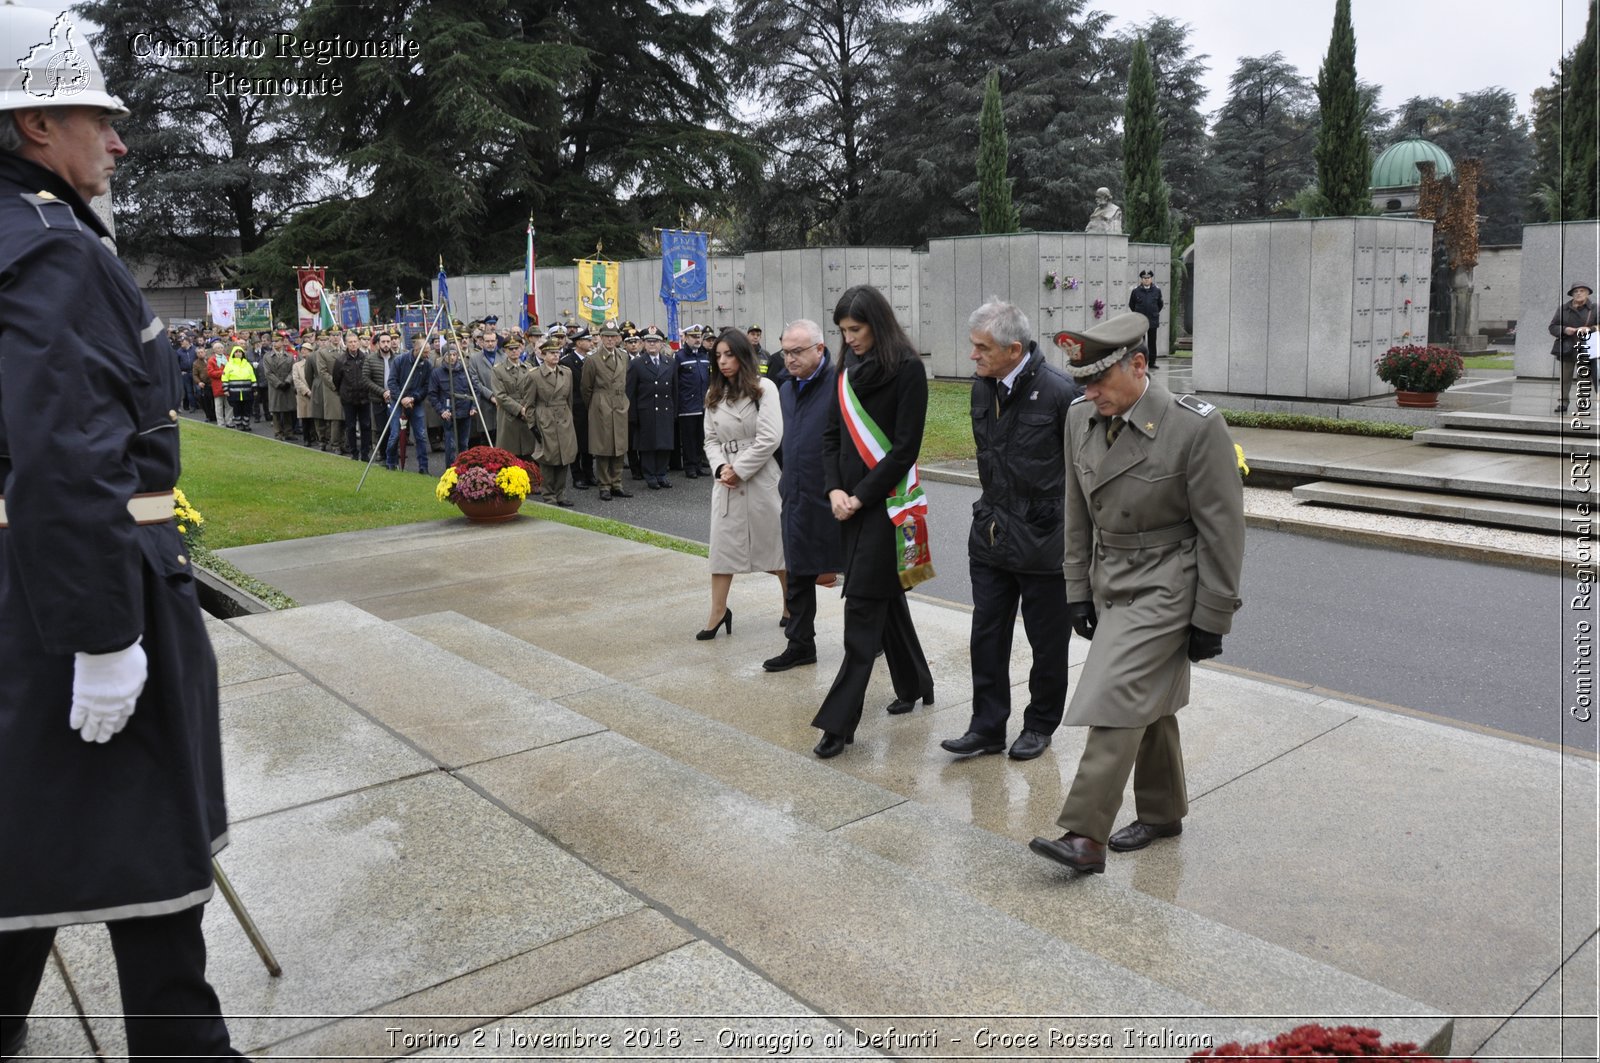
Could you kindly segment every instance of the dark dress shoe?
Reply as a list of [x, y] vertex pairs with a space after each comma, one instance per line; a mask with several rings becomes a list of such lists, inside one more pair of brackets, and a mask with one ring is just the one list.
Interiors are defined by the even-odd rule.
[[1039, 757], [1051, 743], [1052, 739], [1050, 735], [1031, 730], [1024, 729], [1011, 746], [1008, 754], [1011, 759], [1022, 760], [1029, 760]]
[[844, 751], [847, 745], [852, 743], [854, 739], [848, 739], [830, 732], [824, 732], [823, 737], [814, 748], [813, 752], [820, 759], [829, 759], [838, 755]]
[[646, 482], [647, 488], [653, 491], [659, 489], [660, 485], [652, 479]]
[[1085, 874], [1103, 873], [1105, 866], [1105, 845], [1084, 836], [1068, 832], [1059, 839], [1034, 838], [1029, 844], [1029, 848], [1036, 853]]
[[[897, 715], [911, 712], [917, 703], [917, 699], [908, 700], [897, 697], [886, 709], [888, 714]], [[933, 691], [929, 690], [921, 698], [923, 704], [931, 707], [934, 703]]]
[[1003, 740], [969, 731], [959, 738], [943, 740], [939, 745], [948, 752], [963, 756], [978, 754], [992, 754], [999, 753], [1005, 748]]
[[608, 489], [602, 489], [598, 496], [600, 501], [610, 501], [612, 498], [612, 492]]
[[699, 475], [698, 471], [693, 469], [685, 471], [685, 479], [697, 479]]
[[572, 484], [573, 487], [578, 490], [589, 490], [593, 485], [586, 481], [579, 481]]
[[1149, 824], [1136, 820], [1113, 833], [1108, 840], [1108, 844], [1111, 849], [1118, 852], [1130, 852], [1142, 849], [1159, 839], [1176, 836], [1182, 833], [1182, 820], [1164, 824]]
[[765, 671], [772, 672], [784, 671], [799, 665], [815, 664], [818, 659], [814, 648], [806, 648], [790, 645], [782, 654], [764, 661], [762, 666]]
[[557, 506], [565, 508], [571, 508], [576, 505], [573, 501], [566, 499], [557, 500]]
[[1558, 414], [1565, 414], [1568, 410], [1568, 404], [1564, 402], [1556, 405], [1553, 410], [1553, 413]]
[[663, 489], [669, 489], [673, 486], [668, 479], [664, 478], [659, 481], [658, 486]]
[[618, 487], [612, 489], [610, 493], [613, 498], [631, 498], [635, 496], [631, 493], [624, 490]]

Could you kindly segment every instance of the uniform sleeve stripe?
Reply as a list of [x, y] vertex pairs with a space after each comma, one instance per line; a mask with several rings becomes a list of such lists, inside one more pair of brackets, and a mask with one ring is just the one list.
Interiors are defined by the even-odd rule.
[[150, 342], [156, 338], [165, 328], [163, 321], [158, 316], [153, 318], [150, 324], [140, 333], [140, 340], [141, 344]]

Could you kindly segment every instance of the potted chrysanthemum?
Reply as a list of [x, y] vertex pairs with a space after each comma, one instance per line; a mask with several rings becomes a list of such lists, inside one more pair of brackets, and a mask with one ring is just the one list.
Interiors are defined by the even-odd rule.
[[1424, 345], [1409, 343], [1390, 347], [1382, 356], [1374, 361], [1378, 378], [1396, 389], [1398, 406], [1429, 408], [1437, 406], [1438, 394], [1455, 383], [1464, 372], [1463, 360], [1455, 349], [1432, 344]]
[[441, 477], [436, 487], [436, 496], [442, 502], [453, 502], [469, 520], [482, 523], [506, 521], [514, 517], [529, 494], [539, 485], [539, 474], [536, 467], [499, 448], [480, 446], [463, 451]]

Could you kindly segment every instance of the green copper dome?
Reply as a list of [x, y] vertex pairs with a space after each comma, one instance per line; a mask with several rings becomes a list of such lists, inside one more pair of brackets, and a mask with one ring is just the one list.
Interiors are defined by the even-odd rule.
[[1371, 189], [1411, 187], [1418, 185], [1421, 179], [1415, 164], [1421, 162], [1435, 163], [1435, 178], [1443, 178], [1454, 174], [1453, 162], [1445, 152], [1433, 143], [1420, 138], [1412, 138], [1392, 145], [1381, 153], [1374, 163], [1371, 176]]

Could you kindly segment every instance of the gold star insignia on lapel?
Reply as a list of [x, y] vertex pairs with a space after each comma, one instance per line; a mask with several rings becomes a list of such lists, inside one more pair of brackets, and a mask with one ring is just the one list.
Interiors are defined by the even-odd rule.
[[53, 200], [57, 198], [49, 190], [40, 190], [37, 195], [40, 199]]
[[1155, 428], [1154, 422], [1146, 422], [1144, 427], [1147, 432], [1153, 432]]

